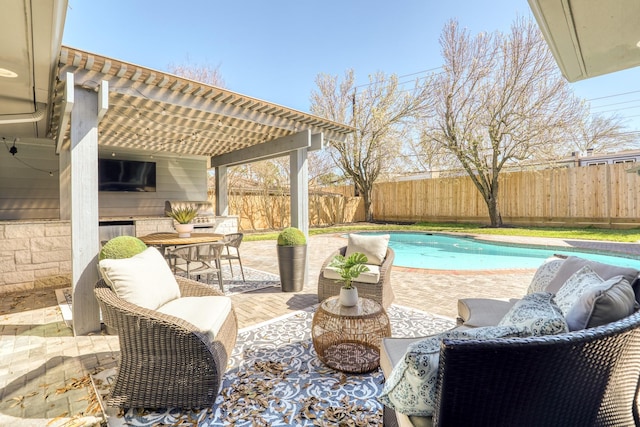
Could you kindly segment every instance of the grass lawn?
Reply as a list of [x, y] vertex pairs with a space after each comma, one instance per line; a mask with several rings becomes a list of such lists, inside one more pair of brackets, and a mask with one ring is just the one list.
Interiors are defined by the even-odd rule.
[[[476, 224], [448, 223], [418, 223], [409, 225], [358, 223], [352, 224], [310, 229], [310, 235], [355, 231], [374, 230], [393, 230], [443, 232], [454, 232], [478, 234], [542, 237], [572, 239], [595, 240], [618, 242], [640, 242], [640, 229], [614, 229], [584, 228], [566, 228], [516, 227], [492, 228], [480, 226]], [[273, 240], [277, 239], [278, 231], [266, 232], [246, 233], [244, 237], [245, 241], [264, 240]]]

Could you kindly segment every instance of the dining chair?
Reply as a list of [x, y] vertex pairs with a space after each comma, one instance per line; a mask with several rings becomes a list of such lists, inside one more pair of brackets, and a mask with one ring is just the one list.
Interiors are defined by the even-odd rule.
[[229, 233], [231, 234], [226, 234], [222, 240], [225, 246], [225, 251], [221, 255], [221, 260], [228, 260], [232, 276], [233, 276], [232, 260], [238, 260], [241, 271], [243, 281], [246, 281], [244, 273], [241, 259], [239, 249], [241, 243], [243, 238], [243, 233]]
[[174, 273], [183, 272], [189, 279], [193, 276], [201, 277], [205, 275], [207, 284], [211, 276], [215, 274], [218, 280], [220, 290], [224, 292], [223, 280], [221, 269], [221, 255], [225, 246], [223, 242], [213, 242], [211, 243], [201, 243], [179, 246], [168, 250], [168, 258]]

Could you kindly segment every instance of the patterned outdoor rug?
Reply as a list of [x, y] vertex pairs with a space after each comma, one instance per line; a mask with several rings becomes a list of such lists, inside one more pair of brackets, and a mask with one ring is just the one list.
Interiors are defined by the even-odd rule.
[[[228, 265], [222, 265], [224, 291], [225, 289], [225, 295], [230, 295], [258, 290], [269, 287], [280, 286], [280, 280], [279, 276], [266, 272], [246, 267], [244, 267], [245, 281], [242, 280], [242, 276], [238, 266], [234, 265], [232, 275]], [[58, 302], [64, 321], [70, 328], [72, 324], [71, 295], [71, 287], [67, 288], [62, 288], [55, 291]], [[218, 288], [217, 277], [211, 281], [211, 285]]]
[[[201, 426], [267, 426], [358, 425], [365, 426], [382, 424], [382, 408], [375, 398], [382, 388], [383, 375], [380, 369], [368, 374], [344, 374], [326, 367], [317, 358], [310, 335], [314, 306], [240, 331], [229, 368], [224, 378], [221, 392], [214, 407], [196, 411], [182, 411], [174, 408], [156, 412], [132, 409], [122, 415], [117, 408], [105, 408], [109, 427], [132, 426], [196, 425]], [[454, 320], [404, 307], [392, 305], [388, 310], [394, 336], [418, 336], [436, 333], [455, 326]], [[93, 376], [97, 393], [103, 396], [108, 393], [109, 385], [115, 378], [115, 368]]]

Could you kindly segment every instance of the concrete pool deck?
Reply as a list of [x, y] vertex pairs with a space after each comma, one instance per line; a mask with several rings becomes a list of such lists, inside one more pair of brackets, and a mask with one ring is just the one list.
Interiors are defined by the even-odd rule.
[[[119, 348], [118, 337], [99, 334], [74, 338], [71, 330], [63, 322], [53, 288], [1, 295], [0, 304], [0, 425], [58, 427], [73, 417], [89, 421], [96, 411], [89, 400], [88, 373], [116, 365]], [[523, 296], [534, 273], [533, 269], [522, 270], [470, 272], [454, 271], [440, 271], [393, 267], [392, 280], [396, 304], [410, 307], [453, 318], [457, 314], [457, 299], [469, 297], [509, 298]], [[309, 240], [309, 281], [301, 292], [283, 293], [279, 288], [269, 288], [232, 296], [240, 327], [245, 327], [317, 304], [317, 278], [323, 261], [336, 249], [346, 243], [343, 233], [312, 236]], [[640, 244], [622, 244], [554, 239], [512, 238], [489, 236], [489, 240], [499, 240], [522, 244], [536, 244], [545, 246], [624, 251], [628, 254], [640, 255]], [[243, 265], [278, 275], [275, 241], [245, 242], [240, 247]]]

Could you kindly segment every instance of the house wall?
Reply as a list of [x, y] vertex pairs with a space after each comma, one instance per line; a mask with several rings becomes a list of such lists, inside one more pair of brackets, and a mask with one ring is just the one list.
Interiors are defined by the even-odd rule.
[[[207, 200], [207, 159], [182, 158], [178, 157], [169, 158], [156, 156], [152, 159], [148, 156], [131, 154], [116, 157], [129, 160], [152, 161], [156, 162], [156, 192], [99, 192], [99, 217], [148, 216], [164, 216], [165, 200]], [[109, 152], [101, 152], [100, 157], [106, 157], [110, 156]]]
[[17, 219], [59, 219], [59, 195], [58, 158], [55, 154], [52, 140], [45, 143], [30, 144], [17, 141], [16, 146], [18, 152], [14, 157], [7, 150], [13, 145], [13, 141], [5, 140], [0, 147], [0, 220]]
[[[18, 153], [13, 157], [7, 150], [13, 145], [13, 141], [6, 140], [0, 148], [0, 220], [55, 219], [59, 219], [60, 196], [58, 166], [58, 159], [52, 141], [33, 143], [16, 142]], [[116, 158], [156, 162], [157, 184], [157, 192], [99, 192], [99, 217], [128, 216], [164, 216], [164, 204], [166, 200], [207, 200], [207, 159], [174, 157], [162, 157], [154, 156], [153, 160], [148, 156], [118, 153]], [[111, 151], [100, 152], [101, 157], [111, 157]]]

